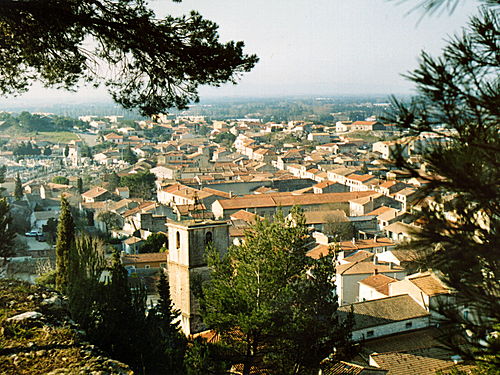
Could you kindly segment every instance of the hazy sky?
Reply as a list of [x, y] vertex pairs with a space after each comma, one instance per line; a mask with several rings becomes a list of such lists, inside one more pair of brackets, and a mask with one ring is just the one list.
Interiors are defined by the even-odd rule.
[[[165, 0], [154, 0], [150, 2], [158, 15], [186, 13], [193, 9], [219, 24], [221, 40], [244, 40], [247, 53], [255, 53], [260, 57], [260, 61], [251, 73], [246, 74], [237, 86], [227, 85], [220, 88], [205, 88], [201, 89], [202, 99], [217, 96], [256, 96], [408, 93], [413, 86], [400, 75], [417, 66], [418, 53], [423, 49], [437, 55], [444, 44], [444, 40], [465, 25], [469, 15], [476, 13], [477, 2], [467, 1], [458, 7], [452, 15], [446, 14], [421, 17], [421, 12], [406, 13], [421, 0], [409, 0], [405, 2], [381, 0], [185, 0], [180, 4]], [[66, 102], [107, 98], [104, 90], [83, 89], [77, 95], [36, 88], [19, 98], [15, 102], [38, 100]], [[2, 99], [0, 104], [13, 101]]]

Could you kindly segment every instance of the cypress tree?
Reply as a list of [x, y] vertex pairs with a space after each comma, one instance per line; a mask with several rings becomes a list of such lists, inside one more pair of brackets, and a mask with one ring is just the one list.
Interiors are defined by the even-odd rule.
[[[0, 184], [3, 184], [5, 181], [6, 167], [7, 166], [3, 165], [1, 166], [0, 167]], [[2, 195], [5, 190], [5, 188], [4, 187], [0, 187], [0, 196]]]
[[2, 198], [0, 201], [0, 257], [4, 258], [4, 263], [6, 263], [8, 257], [14, 256], [14, 247], [15, 233], [10, 227], [12, 220], [9, 211], [9, 205], [6, 199]]
[[69, 274], [70, 250], [75, 240], [75, 228], [68, 201], [61, 195], [61, 207], [57, 231], [56, 252], [56, 289], [65, 293], [68, 285]]
[[81, 177], [78, 177], [77, 182], [77, 187], [79, 194], [82, 194], [83, 192], [83, 182]]
[[19, 174], [19, 172], [16, 177], [14, 195], [17, 200], [23, 199], [22, 198], [24, 194], [23, 191], [22, 183]]
[[181, 311], [174, 308], [171, 298], [169, 284], [165, 273], [161, 271], [159, 281], [157, 285], [159, 296], [158, 304], [148, 313], [148, 326], [150, 334], [149, 341], [153, 344], [151, 349], [154, 353], [153, 357], [166, 373], [173, 374], [184, 374], [183, 358], [187, 347], [186, 339], [180, 331], [180, 325], [177, 319]]

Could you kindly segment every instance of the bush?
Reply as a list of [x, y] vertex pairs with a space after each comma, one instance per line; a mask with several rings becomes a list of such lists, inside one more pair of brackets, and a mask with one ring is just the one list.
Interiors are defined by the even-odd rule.
[[35, 279], [35, 284], [51, 288], [55, 288], [55, 285], [56, 269], [49, 271], [39, 276], [39, 277]]

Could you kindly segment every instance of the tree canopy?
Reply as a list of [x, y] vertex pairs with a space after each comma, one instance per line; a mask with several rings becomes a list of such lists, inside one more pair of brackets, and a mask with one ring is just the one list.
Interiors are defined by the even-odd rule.
[[48, 87], [74, 89], [83, 83], [98, 85], [104, 82], [114, 100], [126, 108], [137, 108], [144, 116], [162, 112], [171, 107], [184, 108], [189, 102], [198, 100], [198, 86], [203, 85], [219, 85], [226, 82], [235, 82], [241, 73], [250, 71], [259, 59], [254, 55], [248, 55], [243, 52], [244, 43], [231, 41], [223, 44], [219, 41], [218, 26], [195, 12], [179, 17], [168, 16], [157, 20], [154, 13], [143, 0], [22, 0], [6, 0], [0, 2], [0, 94], [18, 94], [28, 90], [33, 81], [39, 81]]
[[125, 187], [129, 187], [131, 196], [146, 199], [151, 199], [155, 188], [155, 184], [156, 176], [148, 171], [144, 171], [135, 174], [131, 174], [121, 177], [119, 185]]
[[10, 214], [10, 208], [6, 198], [0, 198], [0, 257], [6, 262], [7, 258], [13, 256], [15, 253], [14, 249], [15, 243], [15, 233], [11, 226], [12, 218]]
[[150, 234], [146, 240], [139, 249], [139, 253], [154, 253], [162, 251], [162, 248], [165, 248], [168, 238], [165, 234], [159, 232]]
[[347, 346], [351, 330], [337, 319], [336, 311], [338, 306], [333, 277], [334, 273], [333, 254], [319, 259], [312, 259], [306, 255], [310, 239], [303, 214], [294, 209], [293, 220], [286, 220], [280, 212], [272, 221], [259, 221], [246, 233], [244, 242], [239, 246], [231, 246], [227, 254], [221, 258], [214, 248], [208, 250], [208, 265], [213, 271], [209, 282], [204, 285], [201, 303], [204, 322], [220, 335], [220, 346], [224, 348], [222, 359], [231, 363], [243, 365], [242, 374], [250, 374], [253, 368], [266, 369], [272, 373], [301, 374], [316, 373], [320, 362], [336, 349], [339, 356]]
[[[447, 335], [450, 343], [463, 354], [490, 363], [498, 369], [500, 344], [498, 332], [500, 325], [500, 286], [499, 239], [500, 225], [498, 213], [500, 209], [500, 135], [498, 130], [500, 110], [500, 87], [498, 78], [500, 73], [500, 27], [497, 9], [484, 7], [477, 16], [470, 18], [469, 27], [460, 35], [450, 40], [441, 57], [435, 58], [424, 52], [419, 67], [407, 76], [416, 84], [419, 95], [407, 103], [393, 99], [394, 112], [391, 119], [414, 135], [426, 134], [427, 146], [422, 149], [425, 170], [414, 165], [400, 153], [395, 154], [396, 164], [414, 176], [426, 180], [427, 184], [421, 193], [428, 197], [429, 205], [422, 210], [420, 222], [424, 224], [409, 246], [420, 251], [422, 267], [437, 270], [446, 283], [457, 292], [453, 305], [442, 305], [441, 312], [453, 322], [458, 331]], [[498, 4], [498, 0], [485, 3]]]
[[60, 213], [57, 230], [57, 240], [55, 249], [56, 255], [56, 288], [60, 291], [65, 292], [68, 286], [68, 282], [71, 273], [70, 268], [70, 251], [74, 245], [75, 235], [75, 224], [71, 213], [71, 209], [67, 199], [61, 196], [61, 202]]

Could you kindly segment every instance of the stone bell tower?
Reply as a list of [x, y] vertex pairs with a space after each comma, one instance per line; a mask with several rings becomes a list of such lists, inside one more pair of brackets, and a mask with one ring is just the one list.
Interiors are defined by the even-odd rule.
[[191, 291], [191, 282], [194, 277], [206, 278], [208, 274], [208, 269], [205, 259], [205, 247], [211, 241], [221, 254], [227, 252], [229, 241], [229, 223], [225, 221], [203, 220], [186, 220], [182, 221], [167, 221], [168, 233], [168, 275], [172, 300], [175, 307], [181, 311], [181, 328], [186, 335], [202, 331], [204, 327], [198, 312], [198, 302]]

